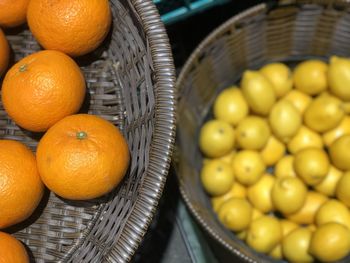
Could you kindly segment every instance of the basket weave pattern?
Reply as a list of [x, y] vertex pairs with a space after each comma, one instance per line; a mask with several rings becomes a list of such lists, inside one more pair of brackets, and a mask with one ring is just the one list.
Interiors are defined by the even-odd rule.
[[[292, 66], [296, 63], [309, 58], [327, 59], [332, 55], [350, 57], [350, 5], [349, 1], [301, 0], [286, 0], [284, 1], [271, 1], [267, 4], [261, 4], [253, 7], [233, 17], [214, 31], [201, 43], [188, 60], [181, 72], [177, 82], [179, 93], [177, 141], [175, 159], [174, 163], [179, 180], [181, 193], [187, 205], [197, 220], [206, 231], [229, 251], [248, 262], [272, 262], [271, 258], [261, 254], [256, 253], [221, 225], [214, 214], [208, 197], [201, 186], [199, 175], [202, 163], [202, 155], [198, 147], [198, 136], [201, 125], [206, 121], [214, 100], [220, 91], [233, 84], [239, 84], [240, 78], [245, 69], [257, 69], [269, 62], [282, 61]], [[348, 257], [344, 262], [350, 262]]]
[[[142, 239], [153, 216], [167, 176], [174, 139], [175, 113], [175, 73], [168, 39], [156, 8], [151, 1], [123, 0], [125, 1], [110, 0], [113, 17], [112, 32], [102, 47], [91, 54], [77, 60], [85, 75], [88, 91], [82, 111], [101, 116], [119, 127], [127, 139], [131, 155], [131, 164], [126, 177], [117, 189], [108, 195], [97, 200], [75, 202], [62, 199], [47, 191], [39, 207], [29, 220], [8, 230], [29, 247], [35, 262], [124, 262], [130, 259]], [[41, 135], [29, 133], [13, 124], [0, 104], [0, 138], [19, 140], [34, 150]], [[19, 32], [11, 33], [8, 37], [16, 61], [41, 49], [27, 28]]]

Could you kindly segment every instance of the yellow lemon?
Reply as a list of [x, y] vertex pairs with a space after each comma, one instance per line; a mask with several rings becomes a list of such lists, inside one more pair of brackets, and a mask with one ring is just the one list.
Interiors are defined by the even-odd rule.
[[207, 156], [212, 158], [221, 157], [227, 154], [232, 151], [235, 145], [235, 132], [233, 127], [229, 124], [223, 121], [217, 120], [210, 120], [203, 125], [200, 131], [199, 138], [199, 146], [202, 152]]
[[[299, 225], [293, 222], [286, 219], [281, 219], [280, 222], [282, 229], [282, 236], [285, 237], [291, 232], [299, 227]], [[282, 247], [282, 243], [279, 243], [268, 255], [276, 259], [281, 259], [283, 258]]]
[[282, 98], [292, 103], [294, 107], [298, 110], [300, 114], [303, 114], [311, 102], [312, 101], [312, 97], [305, 93], [295, 89], [294, 89], [290, 91]]
[[237, 238], [241, 240], [245, 240], [247, 235], [247, 230], [244, 230], [236, 233]]
[[330, 63], [328, 73], [329, 88], [331, 92], [341, 99], [345, 101], [350, 101], [350, 91], [349, 87], [350, 83], [350, 60], [347, 58], [343, 58], [334, 56], [330, 58]]
[[315, 147], [307, 148], [299, 151], [295, 155], [294, 164], [294, 168], [297, 174], [306, 184], [311, 186], [316, 185], [324, 179], [328, 173], [330, 168], [330, 164], [327, 153], [323, 150]]
[[333, 165], [337, 168], [341, 170], [350, 170], [350, 135], [344, 135], [339, 138], [333, 142], [329, 149], [329, 154]]
[[265, 215], [259, 210], [253, 207], [252, 221], [253, 220], [255, 220]]
[[282, 249], [282, 245], [280, 244], [278, 244], [268, 255], [273, 258], [276, 259], [281, 259], [283, 258]]
[[275, 208], [277, 210], [284, 214], [291, 214], [296, 212], [301, 209], [304, 204], [306, 200], [307, 193], [307, 189], [303, 182], [299, 178], [295, 177], [283, 177], [281, 178], [277, 178], [275, 183], [272, 189], [271, 194], [272, 201]]
[[219, 209], [218, 213], [218, 217], [220, 221], [224, 226], [233, 231], [242, 231], [247, 229], [251, 222], [252, 218], [252, 209], [253, 211], [251, 204], [247, 200], [239, 198], [232, 198], [227, 201], [223, 203]]
[[260, 155], [257, 151], [247, 150], [243, 150], [238, 152], [235, 156], [233, 160], [233, 171], [238, 182], [245, 186], [250, 186], [258, 181], [265, 171], [266, 167]]
[[315, 215], [318, 210], [328, 199], [325, 195], [313, 191], [309, 191], [307, 194], [305, 202], [303, 206], [295, 213], [287, 215], [288, 219], [299, 224], [313, 224], [315, 220]]
[[287, 142], [291, 140], [291, 138], [295, 136], [301, 126], [302, 120], [301, 115], [295, 107], [289, 101], [285, 100], [281, 100], [274, 104], [270, 113], [269, 118], [269, 122], [272, 131], [275, 136], [283, 142]]
[[281, 224], [283, 236], [284, 237], [286, 236], [295, 229], [296, 229], [300, 226], [294, 222], [287, 219], [282, 219], [280, 222]]
[[344, 174], [340, 179], [337, 185], [336, 190], [336, 197], [346, 205], [349, 207], [350, 207], [350, 171], [349, 171], [345, 173]]
[[[253, 221], [263, 216], [263, 214], [258, 210], [254, 208], [253, 207], [252, 217], [252, 221]], [[247, 235], [247, 229], [236, 233], [236, 235], [239, 239], [244, 240], [246, 239]]]
[[201, 178], [202, 185], [206, 192], [213, 196], [217, 196], [222, 195], [228, 192], [232, 186], [234, 182], [234, 174], [232, 168], [232, 166], [220, 160], [213, 160], [208, 162], [203, 166], [200, 174]]
[[306, 126], [317, 132], [326, 132], [338, 126], [341, 122], [345, 115], [345, 112], [342, 106], [342, 101], [336, 97], [328, 94], [322, 94], [314, 99], [305, 111], [304, 116], [304, 121]]
[[292, 74], [289, 68], [289, 67], [282, 63], [271, 63], [264, 66], [260, 69], [260, 71], [272, 84], [275, 93], [278, 98], [283, 96], [289, 91], [292, 89], [293, 83]]
[[295, 171], [294, 168], [294, 156], [292, 155], [286, 155], [280, 159], [277, 163], [274, 168], [274, 173], [277, 178], [286, 177], [290, 177], [288, 176], [295, 177], [297, 176]]
[[327, 80], [327, 72], [328, 66], [325, 62], [318, 60], [307, 60], [298, 64], [294, 71], [293, 78], [294, 84], [296, 89], [310, 95], [315, 95], [320, 93], [326, 90], [328, 85]]
[[322, 149], [323, 148], [323, 144], [322, 137], [317, 133], [310, 129], [305, 126], [301, 126], [296, 135], [289, 141], [288, 146], [288, 151], [293, 154], [303, 149], [310, 147], [314, 147]]
[[254, 184], [247, 188], [247, 195], [248, 199], [256, 209], [257, 209], [263, 213], [267, 213], [272, 211], [273, 210], [273, 206], [271, 198], [271, 191], [275, 181], [275, 178], [269, 174], [266, 173]]
[[316, 231], [317, 228], [315, 224], [310, 224], [305, 227], [308, 228], [310, 231], [311, 229], [311, 233], [312, 232]]
[[271, 82], [261, 73], [257, 71], [246, 70], [243, 74], [242, 78], [241, 85], [242, 92], [248, 104], [252, 111], [258, 114], [266, 116], [270, 111], [276, 100], [276, 96]]
[[236, 130], [236, 139], [237, 143], [242, 149], [253, 150], [259, 150], [263, 148], [266, 144], [270, 135], [270, 129], [268, 124], [266, 120], [260, 117], [254, 116], [249, 116], [240, 121]]
[[267, 166], [271, 166], [277, 163], [284, 155], [286, 151], [286, 148], [284, 144], [275, 137], [276, 136], [271, 135], [268, 139], [268, 140], [265, 146], [261, 151], [261, 155], [264, 162]]
[[338, 181], [339, 181], [343, 174], [344, 173], [331, 165], [328, 173], [324, 179], [318, 184], [314, 186], [314, 189], [319, 192], [331, 197], [335, 195], [335, 192]]
[[313, 255], [319, 260], [323, 262], [332, 262], [343, 259], [350, 251], [350, 234], [349, 229], [340, 224], [336, 223], [327, 223], [327, 224], [320, 226], [313, 234], [311, 239], [309, 251]]
[[249, 246], [259, 252], [263, 253], [267, 253], [271, 252], [273, 248], [277, 246], [277, 244], [281, 241], [282, 237], [282, 229], [279, 221], [277, 218], [270, 216], [263, 216], [253, 221], [252, 221], [248, 230], [246, 241]]
[[316, 224], [318, 227], [324, 224], [331, 222], [339, 223], [344, 225], [350, 229], [350, 213], [348, 209], [343, 203], [339, 201], [334, 199], [329, 199], [331, 200], [326, 201], [318, 210], [315, 216], [315, 220]]
[[233, 159], [235, 154], [236, 154], [236, 150], [233, 150], [231, 151], [225, 155], [221, 157], [215, 158], [203, 158], [203, 165], [208, 162], [212, 160], [218, 159], [223, 161], [229, 164], [232, 164]]
[[214, 211], [216, 212], [218, 211], [220, 206], [226, 201], [232, 198], [246, 198], [247, 194], [247, 190], [244, 186], [237, 182], [234, 182], [231, 187], [229, 191], [223, 195], [211, 197], [211, 203]]
[[305, 263], [314, 261], [312, 255], [308, 252], [312, 236], [312, 231], [307, 228], [299, 227], [290, 233], [283, 239], [282, 244], [282, 249], [284, 257], [290, 262], [295, 263]]
[[350, 116], [345, 116], [339, 124], [339, 125], [323, 134], [322, 138], [325, 145], [325, 146], [330, 147], [330, 146], [335, 140], [344, 135], [350, 135]]
[[213, 108], [214, 116], [217, 119], [222, 120], [232, 125], [236, 125], [240, 121], [248, 115], [249, 108], [247, 102], [242, 94], [241, 90], [236, 87], [230, 87], [220, 92], [220, 93], [214, 102]]

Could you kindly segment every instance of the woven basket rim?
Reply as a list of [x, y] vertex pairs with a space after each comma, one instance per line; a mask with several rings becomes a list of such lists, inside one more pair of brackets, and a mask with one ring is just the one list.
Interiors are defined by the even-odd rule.
[[152, 0], [131, 0], [133, 7], [137, 13], [148, 43], [150, 48], [151, 58], [153, 63], [156, 98], [154, 131], [150, 151], [149, 167], [143, 181], [141, 182], [139, 195], [132, 209], [130, 216], [120, 237], [111, 252], [118, 255], [120, 260], [126, 262], [131, 260], [148, 228], [154, 215], [166, 181], [170, 166], [175, 141], [176, 123], [176, 95], [175, 82], [176, 78], [175, 69], [170, 43], [165, 28], [158, 11]]
[[[263, 3], [251, 7], [235, 15], [209, 33], [207, 37], [203, 40], [200, 43], [187, 60], [179, 75], [177, 79], [176, 86], [179, 89], [191, 69], [193, 62], [202, 52], [202, 50], [217, 38], [217, 36], [224, 32], [243, 17], [251, 15], [267, 8], [267, 3]], [[216, 240], [227, 249], [232, 252], [240, 258], [245, 260], [246, 262], [259, 263], [249, 258], [237, 249], [233, 247], [222, 239], [219, 234], [205, 222], [205, 219], [196, 211], [196, 207], [191, 203], [189, 198], [183, 185], [180, 182], [179, 186], [181, 195], [186, 205], [196, 219], [209, 235]], [[176, 173], [179, 179], [178, 171]], [[179, 90], [179, 95], [182, 92]], [[175, 147], [175, 153], [176, 151], [176, 145]], [[178, 100], [181, 98], [179, 96]], [[176, 164], [175, 167], [176, 170]]]

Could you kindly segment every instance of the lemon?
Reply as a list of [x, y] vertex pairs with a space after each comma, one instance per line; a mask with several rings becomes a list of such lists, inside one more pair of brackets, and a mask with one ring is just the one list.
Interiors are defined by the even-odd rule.
[[214, 102], [213, 108], [214, 116], [217, 119], [222, 120], [232, 125], [236, 125], [240, 121], [248, 115], [249, 108], [247, 102], [242, 94], [241, 90], [234, 86], [223, 90], [220, 93]]
[[335, 167], [341, 170], [350, 170], [350, 135], [343, 135], [343, 136], [339, 138], [333, 142], [329, 149], [329, 154], [332, 162]]
[[295, 107], [289, 101], [285, 100], [281, 100], [274, 104], [270, 113], [269, 118], [269, 122], [272, 131], [275, 136], [283, 142], [288, 142], [291, 138], [295, 136], [301, 126], [302, 120], [301, 115]]
[[212, 158], [221, 157], [227, 154], [232, 151], [235, 145], [235, 132], [233, 127], [229, 124], [223, 121], [217, 120], [210, 120], [203, 125], [200, 131], [199, 138], [199, 146], [202, 152], [207, 156]]
[[288, 101], [291, 102], [294, 107], [298, 110], [300, 114], [303, 114], [311, 102], [312, 100], [311, 96], [305, 93], [295, 89], [289, 91], [283, 98]]
[[299, 178], [295, 177], [283, 177], [281, 178], [277, 178], [271, 192], [271, 196], [273, 204], [276, 210], [277, 210], [284, 214], [291, 214], [296, 212], [301, 209], [304, 204], [306, 200], [307, 192], [307, 188]]
[[292, 89], [293, 83], [292, 74], [289, 68], [285, 64], [281, 63], [271, 63], [264, 66], [260, 69], [260, 71], [272, 84], [275, 93], [278, 98], [283, 96], [289, 91]]
[[287, 219], [283, 219], [281, 220], [280, 221], [282, 229], [283, 237], [287, 236], [287, 235], [295, 229], [296, 229], [300, 226], [294, 222]]
[[270, 129], [268, 124], [266, 120], [260, 117], [254, 116], [248, 116], [241, 121], [238, 125], [236, 131], [236, 139], [237, 143], [242, 149], [253, 150], [259, 150], [263, 148], [266, 144], [270, 135]]
[[253, 207], [252, 221], [253, 220], [255, 220], [265, 215], [259, 210]]
[[274, 173], [277, 178], [286, 177], [292, 176], [290, 177], [295, 177], [297, 176], [296, 173], [294, 169], [294, 156], [292, 155], [286, 155], [278, 161], [274, 168]]
[[234, 182], [228, 192], [223, 195], [211, 197], [211, 203], [214, 211], [217, 212], [220, 206], [226, 201], [232, 198], [246, 198], [247, 194], [247, 190], [244, 186], [237, 182]]
[[342, 58], [334, 56], [330, 58], [330, 63], [328, 73], [329, 88], [331, 92], [341, 99], [345, 101], [350, 101], [350, 91], [349, 87], [350, 83], [350, 60], [346, 58]]
[[318, 193], [314, 191], [308, 191], [304, 205], [299, 209], [296, 213], [290, 214], [286, 217], [290, 220], [299, 224], [313, 224], [315, 220], [315, 215], [318, 210], [328, 199], [325, 195]]
[[300, 151], [295, 154], [294, 164], [294, 168], [297, 174], [306, 184], [311, 186], [316, 185], [322, 181], [326, 177], [328, 173], [330, 168], [330, 164], [328, 156], [324, 150], [314, 147], [306, 148]]
[[318, 60], [309, 60], [299, 63], [294, 70], [293, 78], [294, 84], [296, 89], [310, 95], [315, 95], [320, 93], [326, 90], [328, 85], [327, 80], [327, 72], [328, 66], [325, 62]]
[[282, 249], [284, 257], [290, 262], [295, 263], [305, 263], [314, 261], [313, 257], [309, 253], [308, 251], [310, 244], [312, 236], [312, 231], [307, 228], [299, 227], [290, 233], [283, 239], [282, 244]]
[[237, 238], [244, 241], [246, 239], [247, 235], [247, 230], [244, 230], [236, 233]]
[[270, 81], [261, 73], [257, 71], [246, 70], [243, 74], [242, 78], [241, 85], [242, 92], [248, 104], [252, 111], [258, 114], [266, 116], [269, 112], [276, 100], [276, 96], [272, 85]]
[[[337, 185], [336, 190], [336, 197], [346, 205], [349, 207], [350, 207], [350, 171], [347, 171], [340, 179]], [[249, 189], [248, 191], [248, 197], [249, 195]]]
[[271, 166], [277, 163], [284, 155], [286, 151], [286, 148], [284, 144], [275, 137], [276, 136], [271, 135], [268, 139], [268, 140], [265, 146], [261, 151], [261, 156], [264, 162], [267, 166]]
[[350, 118], [349, 116], [345, 116], [339, 124], [334, 128], [330, 130], [323, 134], [322, 138], [325, 145], [325, 146], [330, 147], [330, 146], [335, 140], [344, 135], [350, 135]]
[[318, 184], [314, 186], [314, 189], [319, 192], [331, 197], [335, 195], [336, 187], [338, 182], [342, 176], [343, 174], [344, 173], [331, 165], [328, 173], [324, 179]]
[[310, 224], [305, 227], [308, 228], [310, 231], [311, 229], [311, 233], [312, 232], [316, 231], [317, 228], [315, 224]]
[[242, 231], [247, 229], [251, 222], [252, 218], [252, 209], [253, 211], [251, 204], [247, 200], [239, 198], [232, 198], [222, 204], [218, 211], [218, 217], [220, 221], [224, 226], [233, 231]]
[[233, 160], [233, 171], [238, 182], [245, 186], [249, 186], [257, 182], [263, 174], [266, 168], [266, 167], [260, 155], [257, 151], [247, 150], [243, 150], [238, 152], [235, 156]]
[[314, 99], [305, 111], [304, 115], [304, 119], [305, 125], [315, 131], [320, 133], [328, 131], [334, 128], [340, 124], [345, 115], [345, 112], [342, 106], [342, 101], [335, 97], [327, 94], [322, 94]]
[[326, 201], [318, 210], [315, 216], [315, 221], [317, 226], [320, 226], [327, 223], [332, 222], [338, 223], [344, 225], [350, 229], [350, 213], [348, 209], [343, 203], [339, 201], [334, 199], [329, 199], [331, 200]]
[[267, 213], [272, 211], [273, 207], [271, 197], [271, 191], [275, 181], [275, 178], [269, 174], [266, 173], [254, 184], [247, 188], [247, 195], [248, 199], [254, 207], [263, 213]]
[[269, 256], [275, 259], [282, 259], [283, 257], [282, 251], [282, 247], [281, 244], [278, 244], [269, 254]]
[[323, 262], [331, 262], [343, 259], [350, 251], [350, 234], [349, 229], [340, 224], [336, 223], [327, 223], [327, 224], [320, 226], [313, 234], [311, 239], [309, 251], [313, 255], [319, 260]]
[[222, 195], [228, 192], [232, 186], [234, 182], [234, 175], [233, 171], [232, 166], [228, 164], [221, 160], [213, 160], [208, 162], [203, 166], [200, 174], [201, 178], [202, 185], [206, 192], [213, 196], [217, 196]]
[[215, 159], [219, 159], [229, 164], [232, 164], [233, 159], [236, 153], [236, 150], [233, 150], [231, 151], [225, 155], [221, 156], [223, 157], [213, 158], [203, 158], [203, 165], [208, 162]]
[[263, 216], [253, 221], [252, 221], [247, 234], [246, 241], [249, 246], [259, 252], [266, 253], [271, 252], [273, 248], [277, 246], [277, 244], [281, 241], [282, 237], [282, 229], [279, 220], [274, 217], [270, 216]]
[[[291, 232], [299, 227], [299, 225], [293, 222], [286, 219], [281, 219], [280, 222], [282, 229], [282, 236], [285, 237]], [[279, 243], [268, 255], [276, 259], [281, 259], [283, 258], [282, 247], [282, 243]]]
[[304, 126], [301, 126], [297, 133], [289, 142], [287, 146], [288, 146], [288, 151], [293, 154], [294, 154], [303, 149], [310, 147], [314, 147], [322, 149], [323, 147], [323, 141], [321, 136], [317, 133], [303, 125]]

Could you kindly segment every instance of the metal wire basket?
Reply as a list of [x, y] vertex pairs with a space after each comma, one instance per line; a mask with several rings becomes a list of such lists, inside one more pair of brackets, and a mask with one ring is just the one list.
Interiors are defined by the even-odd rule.
[[[177, 175], [179, 180], [181, 193], [189, 209], [205, 231], [231, 253], [232, 257], [236, 256], [248, 262], [272, 262], [272, 258], [255, 252], [219, 223], [211, 207], [209, 198], [201, 187], [199, 173], [202, 162], [202, 158], [198, 145], [198, 136], [200, 128], [210, 113], [213, 102], [219, 92], [230, 85], [238, 83], [243, 71], [247, 69], [257, 69], [269, 62], [281, 61], [292, 65], [297, 62], [310, 58], [326, 59], [332, 55], [350, 57], [350, 5], [349, 1], [295, 0], [271, 1], [253, 7], [231, 18], [208, 36], [191, 55], [181, 72], [177, 82], [179, 93], [176, 152], [174, 162]], [[345, 258], [344, 262], [349, 262], [349, 258]]]
[[[47, 193], [35, 213], [26, 221], [7, 230], [26, 244], [30, 251], [33, 262], [126, 262], [131, 258], [142, 239], [154, 214], [167, 177], [174, 142], [175, 128], [175, 73], [169, 41], [156, 7], [151, 0], [110, 0], [113, 17], [111, 34], [102, 47], [91, 54], [77, 60], [85, 74], [88, 90], [86, 101], [82, 111], [98, 115], [110, 121], [119, 127], [127, 138], [131, 155], [131, 162], [129, 170], [125, 178], [118, 188], [106, 197], [86, 202], [75, 202], [64, 200], [51, 193]], [[24, 28], [7, 32], [7, 37], [12, 48], [14, 61], [41, 49], [28, 29]], [[19, 140], [35, 150], [39, 136], [22, 130], [12, 122], [0, 104], [0, 138]]]

